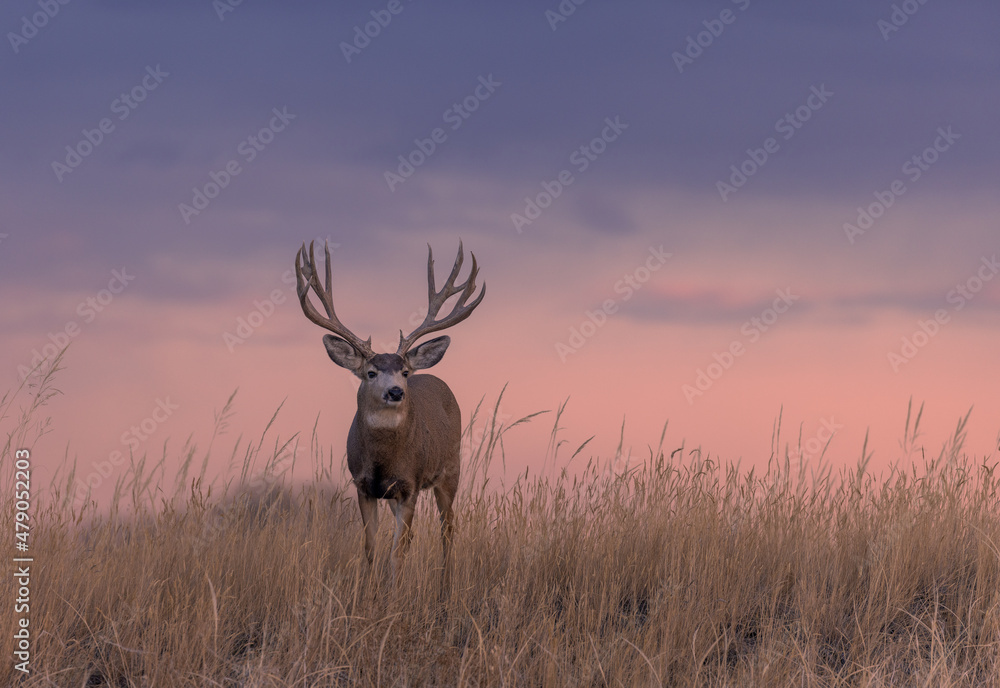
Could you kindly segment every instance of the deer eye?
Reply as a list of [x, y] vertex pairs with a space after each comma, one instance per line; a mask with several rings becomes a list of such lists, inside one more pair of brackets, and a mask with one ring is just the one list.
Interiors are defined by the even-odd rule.
[[370, 379], [374, 379], [377, 375], [378, 374], [374, 371], [368, 371], [367, 376]]
[[409, 373], [409, 371], [405, 370], [402, 371], [402, 375], [404, 378], [408, 377]]

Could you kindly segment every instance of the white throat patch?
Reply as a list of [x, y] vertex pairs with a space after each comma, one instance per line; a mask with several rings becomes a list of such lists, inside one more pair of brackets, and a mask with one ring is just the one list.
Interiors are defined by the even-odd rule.
[[403, 408], [396, 408], [386, 408], [370, 411], [366, 414], [365, 419], [367, 425], [374, 428], [396, 428], [402, 423], [404, 416]]

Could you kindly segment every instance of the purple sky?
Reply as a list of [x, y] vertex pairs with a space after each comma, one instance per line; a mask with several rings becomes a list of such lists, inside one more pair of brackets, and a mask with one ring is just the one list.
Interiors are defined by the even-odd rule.
[[[807, 435], [831, 417], [844, 419], [839, 457], [854, 461], [869, 425], [887, 461], [899, 437], [908, 398], [927, 401], [943, 440], [956, 418], [973, 405], [974, 451], [994, 451], [1000, 413], [995, 387], [1000, 298], [991, 259], [1000, 253], [997, 199], [1000, 97], [1000, 6], [984, 1], [814, 3], [742, 1], [684, 2], [333, 3], [103, 2], [16, 1], [0, 7], [2, 104], [0, 173], [0, 345], [7, 388], [17, 386], [17, 369], [70, 323], [78, 324], [50, 444], [61, 455], [66, 445], [85, 462], [121, 447], [120, 432], [171, 393], [184, 410], [154, 437], [155, 443], [196, 432], [238, 383], [247, 392], [245, 422], [256, 433], [259, 407], [272, 409], [286, 397], [298, 418], [287, 430], [303, 430], [322, 409], [332, 443], [341, 448], [353, 405], [346, 372], [333, 368], [283, 276], [302, 240], [329, 237], [334, 243], [339, 304], [355, 329], [387, 342], [423, 300], [425, 245], [432, 242], [443, 271], [460, 238], [478, 255], [490, 293], [481, 311], [460, 327], [441, 371], [466, 409], [510, 381], [512, 415], [552, 407], [571, 395], [571, 440], [598, 432], [597, 453], [614, 452], [622, 417], [634, 419], [633, 445], [653, 444], [668, 417], [673, 439], [752, 462], [766, 456], [771, 423], [781, 408]], [[232, 353], [222, 338], [277, 288], [289, 302]], [[684, 390], [735, 341], [746, 350], [694, 401]], [[889, 355], [937, 314], [940, 328], [902, 364]], [[561, 348], [603, 303], [614, 310], [569, 356]], [[796, 298], [766, 331], [752, 324], [789, 288]], [[80, 304], [98, 298], [124, 267], [127, 285], [100, 311]], [[627, 278], [640, 279], [657, 251], [669, 253], [625, 299]], [[545, 446], [531, 439], [522, 447], [521, 466]], [[385, 25], [366, 43], [355, 36], [380, 18]]]

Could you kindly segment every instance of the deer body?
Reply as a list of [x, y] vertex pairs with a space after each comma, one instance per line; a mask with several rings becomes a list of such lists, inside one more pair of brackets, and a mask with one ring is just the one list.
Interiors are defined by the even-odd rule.
[[363, 388], [359, 388], [358, 409], [348, 435], [347, 448], [348, 466], [355, 484], [365, 529], [365, 551], [369, 563], [373, 562], [378, 519], [377, 499], [388, 499], [396, 521], [393, 543], [392, 564], [394, 572], [398, 570], [399, 560], [409, 544], [413, 516], [419, 491], [433, 487], [441, 516], [446, 581], [454, 522], [452, 506], [460, 476], [461, 413], [455, 397], [445, 383], [433, 375], [415, 375], [409, 378], [405, 397], [409, 398], [408, 409], [393, 423], [382, 410], [365, 403], [370, 397]]
[[[357, 409], [347, 440], [347, 461], [357, 493], [365, 534], [365, 551], [369, 564], [373, 564], [378, 518], [378, 499], [387, 500], [396, 520], [391, 560], [394, 578], [411, 537], [411, 525], [419, 492], [433, 488], [441, 519], [444, 562], [443, 582], [447, 588], [454, 517], [452, 507], [460, 477], [461, 412], [453, 393], [441, 379], [429, 374], [412, 375], [416, 370], [427, 369], [441, 360], [451, 341], [446, 335], [413, 346], [420, 337], [463, 321], [482, 300], [486, 286], [472, 303], [465, 303], [474, 292], [477, 269], [475, 257], [469, 278], [459, 286], [454, 283], [463, 262], [461, 242], [456, 262], [441, 292], [435, 291], [432, 252], [428, 258], [428, 313], [423, 323], [405, 338], [400, 332], [400, 344], [396, 354], [374, 354], [369, 339], [364, 342], [341, 324], [333, 309], [329, 248], [326, 252], [326, 290], [320, 288], [312, 246], [307, 254], [304, 245], [296, 258], [297, 289], [306, 317], [337, 334], [323, 336], [329, 358], [361, 379], [357, 397]], [[456, 293], [460, 295], [451, 314], [440, 320], [435, 319], [443, 303]], [[310, 287], [323, 303], [328, 317], [321, 316], [308, 299]]]

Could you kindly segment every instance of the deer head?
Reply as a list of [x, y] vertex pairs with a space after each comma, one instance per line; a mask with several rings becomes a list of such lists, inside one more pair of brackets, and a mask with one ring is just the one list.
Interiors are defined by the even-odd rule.
[[[398, 348], [395, 354], [375, 354], [371, 346], [371, 337], [363, 341], [343, 325], [335, 313], [332, 294], [332, 280], [329, 247], [325, 246], [325, 289], [320, 286], [312, 242], [307, 252], [304, 243], [296, 258], [297, 292], [305, 314], [312, 322], [334, 333], [323, 338], [326, 351], [333, 362], [350, 371], [361, 380], [358, 396], [359, 409], [364, 409], [373, 427], [395, 427], [407, 417], [407, 379], [415, 371], [430, 368], [442, 359], [450, 343], [450, 336], [441, 336], [414, 347], [415, 342], [428, 334], [448, 328], [466, 319], [485, 297], [485, 285], [472, 303], [466, 303], [475, 291], [478, 266], [473, 253], [471, 273], [462, 284], [454, 285], [465, 259], [461, 240], [451, 274], [440, 291], [436, 290], [432, 249], [428, 244], [428, 311], [422, 323], [405, 337], [401, 329]], [[445, 301], [456, 295], [460, 295], [451, 312], [445, 318], [436, 318]], [[308, 297], [311, 287], [327, 312], [325, 317], [316, 310]]]

